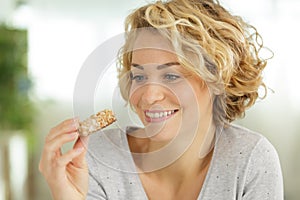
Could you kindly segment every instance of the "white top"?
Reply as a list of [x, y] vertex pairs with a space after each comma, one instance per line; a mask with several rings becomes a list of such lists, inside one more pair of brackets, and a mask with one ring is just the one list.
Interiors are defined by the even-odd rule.
[[[276, 151], [266, 138], [259, 134], [239, 126], [235, 125], [230, 125], [226, 128], [222, 129], [217, 129], [217, 138], [210, 166], [198, 198], [202, 200], [217, 200], [222, 199], [230, 200], [234, 199], [239, 200], [263, 200], [267, 199], [274, 200], [283, 200], [283, 182], [281, 168], [278, 156]], [[126, 133], [119, 129], [110, 129], [93, 134], [90, 137], [87, 158], [90, 172], [89, 185], [88, 200], [110, 199], [111, 200], [142, 200], [147, 199], [147, 197], [135, 168], [132, 156], [129, 149]]]

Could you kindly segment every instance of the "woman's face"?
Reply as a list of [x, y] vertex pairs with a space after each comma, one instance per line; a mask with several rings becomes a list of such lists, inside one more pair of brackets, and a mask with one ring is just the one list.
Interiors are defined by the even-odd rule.
[[134, 50], [132, 54], [132, 63], [130, 75], [132, 81], [129, 101], [134, 108], [140, 119], [145, 126], [145, 136], [157, 141], [171, 141], [178, 133], [196, 132], [209, 121], [210, 122], [212, 115], [211, 97], [208, 89], [203, 81], [197, 76], [187, 72], [179, 63], [177, 57], [169, 43], [160, 36], [144, 30], [137, 38], [134, 45]]

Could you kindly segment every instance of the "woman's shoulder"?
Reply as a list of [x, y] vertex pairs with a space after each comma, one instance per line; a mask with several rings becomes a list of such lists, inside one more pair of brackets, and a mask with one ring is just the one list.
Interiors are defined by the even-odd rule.
[[[221, 140], [223, 144], [228, 143], [232, 144], [227, 146], [231, 155], [227, 155], [229, 159], [226, 162], [230, 161], [237, 166], [233, 167], [239, 171], [234, 174], [238, 174], [239, 180], [243, 187], [243, 195], [248, 197], [250, 199], [256, 199], [259, 197], [262, 199], [283, 199], [283, 179], [281, 169], [280, 160], [276, 149], [266, 137], [261, 134], [237, 125], [232, 125], [224, 129], [223, 140]], [[224, 153], [229, 151], [223, 149]]]
[[120, 138], [121, 139], [123, 134], [125, 133], [123, 129], [117, 128], [112, 128], [108, 129], [100, 130], [98, 132], [94, 133], [89, 136], [89, 146], [93, 147], [95, 146], [99, 146], [99, 142], [101, 143], [105, 141], [105, 142], [109, 140], [110, 141], [116, 143], [116, 142], [120, 142]]
[[[99, 167], [101, 166], [108, 167], [117, 168], [121, 161], [124, 162], [130, 158], [130, 151], [128, 147], [128, 143], [126, 137], [126, 130], [118, 128], [111, 128], [109, 129], [101, 130], [89, 136], [87, 147], [88, 148], [87, 155], [88, 162], [91, 166], [94, 165]], [[129, 163], [122, 163], [126, 165]]]
[[219, 162], [236, 163], [237, 168], [248, 169], [248, 173], [253, 170], [269, 168], [275, 168], [270, 171], [280, 172], [280, 162], [279, 157], [277, 151], [273, 145], [265, 136], [261, 134], [244, 127], [237, 125], [232, 124], [223, 128], [219, 135], [219, 138], [217, 142], [217, 157], [221, 158]]
[[260, 133], [254, 131], [236, 124], [231, 124], [226, 126], [222, 127], [217, 135], [217, 139], [216, 144], [218, 148], [218, 153], [223, 157], [227, 157], [233, 159], [238, 158], [239, 162], [245, 161], [246, 163], [250, 159], [268, 159], [272, 158], [276, 160], [278, 157], [276, 149], [274, 147], [266, 137]]
[[126, 127], [124, 128], [114, 128], [104, 129], [97, 132], [89, 136], [89, 140], [88, 145], [89, 150], [93, 151], [101, 149], [101, 151], [105, 151], [105, 149], [114, 150], [123, 149], [127, 150], [128, 148], [127, 134], [139, 128], [137, 127]]
[[89, 136], [88, 149], [87, 156], [86, 156], [89, 169], [90, 181], [89, 189], [91, 193], [99, 190], [103, 191], [108, 199], [122, 199], [128, 197], [127, 199], [131, 199], [136, 195], [139, 197], [143, 196], [143, 191], [135, 186], [139, 185], [139, 179], [138, 179], [135, 166], [129, 148], [127, 138], [127, 128], [124, 129], [120, 128], [111, 128], [102, 130]]
[[[264, 195], [271, 194], [277, 197], [271, 199], [278, 199], [279, 196], [282, 196], [282, 178], [280, 162], [278, 155], [274, 147], [265, 136], [242, 126], [231, 124], [221, 128], [218, 132], [214, 156], [212, 166], [209, 175], [210, 178], [206, 187], [206, 196], [208, 192], [214, 199], [218, 199], [213, 194], [222, 194], [225, 199], [233, 199], [229, 195], [230, 191], [235, 191], [238, 197], [246, 196], [250, 199], [270, 199], [263, 196]], [[229, 191], [228, 193], [221, 193], [224, 191]], [[216, 188], [220, 188], [218, 192]], [[269, 186], [273, 183], [272, 187]]]
[[217, 139], [221, 140], [219, 142], [223, 144], [223, 145], [230, 146], [233, 148], [237, 148], [238, 149], [243, 148], [243, 149], [247, 148], [252, 149], [258, 146], [272, 146], [270, 142], [268, 140], [264, 135], [260, 133], [247, 128], [236, 124], [228, 124], [218, 129], [219, 130]]
[[111, 129], [107, 129], [101, 130], [89, 136], [88, 143], [88, 152], [91, 153], [96, 153], [98, 157], [103, 155], [101, 154], [114, 154], [119, 151], [122, 150], [127, 150], [126, 130], [124, 130], [120, 128], [109, 128]]

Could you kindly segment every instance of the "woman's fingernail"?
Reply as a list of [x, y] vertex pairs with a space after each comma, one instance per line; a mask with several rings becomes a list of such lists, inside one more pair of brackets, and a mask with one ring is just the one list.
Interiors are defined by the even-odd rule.
[[79, 117], [77, 116], [73, 118], [74, 123], [75, 122], [79, 122]]
[[70, 133], [69, 136], [70, 138], [74, 138], [79, 134], [76, 132], [72, 132], [74, 133]]
[[71, 126], [76, 129], [80, 128], [79, 127], [79, 118], [77, 117], [73, 119], [73, 122]]

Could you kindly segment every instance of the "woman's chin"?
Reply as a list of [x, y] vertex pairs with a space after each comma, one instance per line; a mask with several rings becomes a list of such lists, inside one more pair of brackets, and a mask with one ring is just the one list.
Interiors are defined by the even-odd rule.
[[176, 136], [178, 132], [179, 131], [174, 130], [174, 126], [172, 127], [168, 127], [168, 124], [164, 122], [162, 123], [148, 123], [145, 127], [145, 135], [150, 139], [153, 141], [158, 142], [162, 142], [167, 143], [174, 139]]

